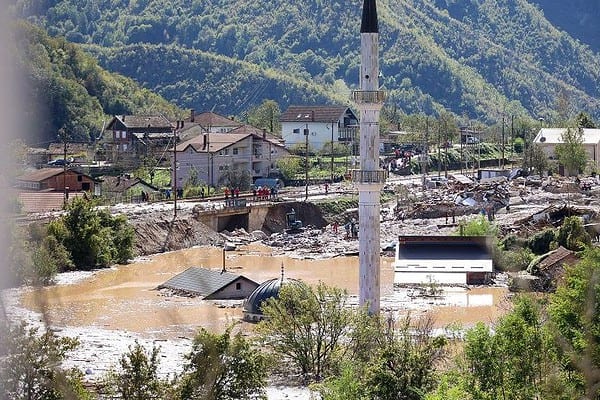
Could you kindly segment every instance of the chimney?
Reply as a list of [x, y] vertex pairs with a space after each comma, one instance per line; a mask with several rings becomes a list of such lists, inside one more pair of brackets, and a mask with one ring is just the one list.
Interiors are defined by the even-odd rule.
[[192, 109], [190, 111], [190, 122], [195, 122], [195, 111], [196, 110]]

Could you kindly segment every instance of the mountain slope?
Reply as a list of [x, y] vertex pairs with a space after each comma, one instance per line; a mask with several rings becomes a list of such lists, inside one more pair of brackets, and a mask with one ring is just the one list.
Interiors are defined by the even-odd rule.
[[[73, 41], [103, 46], [90, 48], [107, 68], [128, 75], [183, 107], [239, 114], [267, 98], [273, 98], [284, 108], [290, 101], [294, 103], [331, 100], [340, 95], [340, 88], [354, 87], [358, 84], [360, 2], [347, 0], [274, 0], [267, 2], [244, 0], [141, 0], [134, 2], [122, 0], [98, 0], [79, 7], [76, 0], [54, 1], [34, 9], [31, 2], [19, 0], [14, 11]], [[395, 103], [406, 112], [439, 113], [443, 107], [457, 114], [484, 120], [498, 120], [502, 113], [540, 115], [549, 120], [559, 118], [559, 114], [583, 110], [598, 118], [600, 114], [600, 57], [588, 48], [552, 26], [536, 7], [524, 0], [473, 1], [443, 0], [379, 0], [380, 28], [381, 81], [389, 95], [389, 103]], [[277, 90], [261, 90], [260, 75], [269, 70], [283, 82], [306, 82], [293, 95]], [[129, 45], [170, 45], [168, 52], [143, 53], [152, 59], [137, 56]], [[244, 61], [242, 70], [249, 68], [259, 75], [230, 74], [235, 59]], [[558, 97], [569, 99], [571, 110], [554, 110]], [[160, 65], [162, 73], [147, 71], [149, 65]], [[254, 94], [233, 92], [241, 88]], [[187, 57], [195, 60], [191, 63], [181, 62]]]
[[72, 141], [90, 141], [102, 132], [103, 121], [107, 121], [109, 115], [143, 112], [162, 112], [171, 116], [181, 112], [176, 107], [148, 90], [140, 88], [133, 80], [106, 71], [98, 66], [97, 61], [83, 51], [79, 47], [64, 40], [50, 37], [41, 29], [26, 23], [16, 23], [13, 40], [7, 42], [13, 46], [12, 50], [19, 68], [23, 72], [28, 90], [26, 97], [30, 103], [26, 109], [25, 121], [36, 121], [25, 140], [30, 143], [41, 145], [57, 140], [56, 134], [60, 128], [64, 128]]

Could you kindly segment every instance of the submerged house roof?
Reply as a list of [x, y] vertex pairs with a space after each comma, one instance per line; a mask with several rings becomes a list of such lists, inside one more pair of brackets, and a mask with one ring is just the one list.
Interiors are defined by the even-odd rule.
[[[159, 289], [170, 289], [191, 296], [199, 296], [205, 299], [244, 298], [255, 289], [259, 284], [243, 276], [221, 271], [197, 267], [191, 267], [170, 279], [156, 288]], [[241, 292], [236, 296], [232, 296], [229, 294], [219, 295], [226, 292], [229, 287], [240, 282], [240, 289], [236, 289]], [[241, 286], [245, 287], [243, 290]]]
[[457, 236], [435, 236], [431, 237], [409, 236], [399, 236], [398, 259], [421, 260], [487, 260], [491, 259], [491, 254], [487, 246], [485, 237]]
[[485, 279], [485, 274], [493, 271], [493, 263], [492, 256], [487, 244], [488, 238], [481, 236], [399, 236], [394, 267], [395, 274], [394, 279], [394, 284], [416, 284], [436, 280], [449, 284], [465, 284], [476, 283]]

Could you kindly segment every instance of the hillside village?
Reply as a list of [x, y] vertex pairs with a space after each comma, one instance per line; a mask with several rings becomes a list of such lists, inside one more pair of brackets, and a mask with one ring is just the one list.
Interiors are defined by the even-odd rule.
[[[381, 43], [388, 53], [379, 66], [379, 24], [375, 0], [364, 0], [361, 18], [340, 18], [330, 32], [288, 17], [304, 8], [268, 9], [281, 4], [220, 4], [218, 15], [198, 1], [188, 14], [185, 4], [164, 4], [166, 18], [144, 15], [159, 4], [150, 0], [109, 10], [60, 2], [61, 13], [51, 3], [35, 9], [19, 2], [12, 12], [33, 18], [19, 27], [29, 34], [25, 52], [37, 62], [29, 72], [36, 99], [53, 114], [36, 128], [53, 141], [38, 149], [22, 141], [13, 145], [17, 163], [9, 194], [12, 201], [9, 288], [2, 293], [2, 344], [0, 392], [48, 391], [55, 398], [290, 399], [290, 385], [303, 392], [296, 398], [411, 400], [525, 398], [598, 398], [598, 310], [594, 302], [600, 253], [600, 129], [596, 128], [598, 102], [594, 53], [545, 26], [544, 14], [524, 0], [512, 0], [506, 10], [470, 4], [459, 10], [440, 1], [384, 2]], [[135, 82], [104, 74], [90, 54], [115, 70], [135, 68], [134, 57], [144, 61]], [[174, 101], [151, 96], [143, 87], [180, 97], [184, 105], [212, 103], [205, 112], [179, 110]], [[557, 37], [563, 51], [571, 50], [577, 64], [545, 56]], [[319, 16], [336, 15], [348, 5], [310, 2]], [[396, 15], [418, 15], [408, 30], [392, 22]], [[347, 45], [350, 29], [360, 20], [360, 46]], [[506, 15], [522, 17], [528, 23], [498, 22], [498, 31], [487, 26]], [[267, 31], [247, 18], [285, 21]], [[196, 85], [208, 76], [221, 84], [220, 91]], [[520, 33], [523, 62], [515, 62], [514, 42]], [[56, 41], [31, 23], [35, 22], [65, 39]], [[277, 99], [252, 106], [265, 91]], [[69, 39], [84, 45], [88, 54], [66, 44]], [[476, 35], [468, 12], [480, 16]], [[72, 14], [87, 23], [63, 20], [60, 14]], [[172, 21], [202, 27], [201, 34]], [[165, 59], [175, 59], [177, 67], [163, 68]], [[359, 74], [359, 88], [345, 78]], [[108, 35], [113, 19], [123, 25]], [[260, 35], [251, 37], [249, 27], [259, 26]], [[214, 54], [221, 61], [196, 62]]]
[[[343, 106], [292, 106], [280, 115], [281, 132], [269, 132], [211, 112], [197, 114], [192, 109], [187, 118], [171, 122], [166, 117], [141, 115], [115, 116], [106, 126], [103, 136], [93, 143], [51, 143], [47, 149], [27, 148], [20, 169], [24, 172], [16, 178], [15, 185], [23, 213], [61, 210], [66, 199], [81, 196], [101, 198], [108, 203], [168, 200], [172, 196], [183, 197], [182, 188], [192, 186], [203, 186], [204, 195], [223, 195], [225, 187], [242, 184], [241, 190], [248, 193], [258, 178], [284, 178], [282, 184], [305, 185], [304, 173], [291, 179], [283, 176], [278, 163], [286, 158], [307, 159], [322, 153], [320, 168], [331, 169], [331, 173], [317, 179], [311, 178], [310, 183], [332, 184], [348, 178], [349, 170], [357, 167], [358, 137], [358, 119], [350, 108]], [[423, 141], [423, 137], [399, 131], [391, 131], [381, 136], [380, 165], [399, 177], [427, 171], [427, 175], [435, 175], [435, 169], [458, 169], [466, 175], [477, 178], [511, 174], [507, 164], [513, 169], [524, 164], [533, 169], [534, 160], [521, 159], [525, 151], [531, 157], [532, 150], [528, 151], [526, 143], [520, 154], [508, 143], [500, 145], [505, 159], [481, 160], [481, 142], [498, 138], [487, 138], [479, 131], [464, 126], [460, 132], [446, 135], [457, 141], [450, 145], [458, 150], [462, 159], [450, 165], [430, 165], [423, 169], [423, 160], [447, 150], [443, 144]], [[540, 150], [546, 160], [542, 165], [561, 174], [572, 173], [556, 162], [556, 146], [560, 144], [566, 128], [541, 128], [530, 139], [530, 147]], [[585, 128], [580, 131], [587, 162], [584, 172], [596, 172], [600, 156], [600, 129]], [[153, 182], [157, 173], [168, 179], [158, 183]], [[232, 171], [248, 177], [241, 181], [239, 176], [232, 179]], [[189, 197], [201, 197], [199, 190], [189, 193]], [[507, 134], [505, 141], [512, 140]]]

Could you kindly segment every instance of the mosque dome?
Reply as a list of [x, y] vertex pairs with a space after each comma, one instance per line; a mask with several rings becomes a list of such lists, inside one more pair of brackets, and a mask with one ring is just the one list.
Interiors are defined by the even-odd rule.
[[263, 302], [271, 298], [278, 296], [282, 286], [288, 284], [301, 284], [299, 280], [284, 278], [275, 278], [261, 283], [250, 295], [244, 303], [243, 314], [243, 320], [251, 322], [256, 322], [261, 320], [264, 318], [262, 313], [261, 306]]

